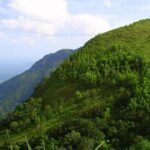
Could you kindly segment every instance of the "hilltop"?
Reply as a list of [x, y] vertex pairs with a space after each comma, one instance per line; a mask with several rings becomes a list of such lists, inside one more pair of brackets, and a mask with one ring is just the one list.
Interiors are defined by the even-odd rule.
[[0, 143], [1, 149], [5, 149], [11, 147], [22, 150], [31, 147], [34, 149], [61, 150], [69, 149], [72, 150], [96, 150], [100, 149], [107, 150], [143, 150], [150, 149], [150, 132], [149, 128], [150, 116], [150, 56], [149, 58], [150, 50], [150, 19], [142, 20], [133, 24], [101, 34], [90, 40], [76, 52], [67, 59], [47, 78], [37, 86], [34, 93], [30, 99], [23, 104], [17, 107], [15, 111], [9, 115], [6, 119], [1, 121], [0, 125], [1, 129]]

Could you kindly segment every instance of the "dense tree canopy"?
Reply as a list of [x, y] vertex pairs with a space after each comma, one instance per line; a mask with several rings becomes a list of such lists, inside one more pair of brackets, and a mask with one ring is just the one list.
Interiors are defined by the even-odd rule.
[[115, 30], [109, 32], [98, 36], [91, 40], [87, 43], [68, 59], [63, 62], [49, 78], [47, 78], [36, 88], [33, 96], [23, 104], [18, 107], [14, 112], [9, 114], [8, 117], [0, 122], [1, 131], [0, 140], [0, 149], [20, 149], [22, 150], [26, 148], [31, 149], [62, 150], [96, 150], [100, 149], [105, 150], [150, 150], [150, 128], [149, 130], [150, 114], [150, 59], [148, 54], [150, 53], [150, 45], [148, 41], [150, 22], [149, 20], [144, 20], [129, 26]]

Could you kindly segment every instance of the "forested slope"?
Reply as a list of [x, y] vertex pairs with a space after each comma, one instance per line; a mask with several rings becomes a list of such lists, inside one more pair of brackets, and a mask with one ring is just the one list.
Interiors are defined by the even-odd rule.
[[15, 149], [30, 149], [63, 150], [67, 149], [80, 150], [96, 150], [100, 149], [107, 150], [150, 150], [150, 132], [149, 128], [150, 116], [150, 44], [150, 19], [140, 21], [128, 26], [117, 29], [111, 31], [97, 36], [88, 42], [75, 53], [66, 60], [52, 73], [50, 77], [45, 79], [35, 90], [34, 95], [28, 100], [20, 106], [4, 120], [2, 120], [0, 124], [1, 130], [0, 143], [1, 149], [6, 149], [11, 147]]

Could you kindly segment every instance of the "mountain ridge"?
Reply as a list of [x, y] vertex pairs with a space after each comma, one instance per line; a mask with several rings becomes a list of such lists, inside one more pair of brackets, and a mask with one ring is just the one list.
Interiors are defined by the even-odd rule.
[[[150, 148], [150, 132], [149, 128], [150, 116], [150, 59], [150, 44], [149, 40], [150, 34], [150, 19], [140, 21], [130, 25], [101, 34], [89, 41], [76, 52], [67, 59], [47, 78], [36, 87], [35, 92], [30, 99], [20, 106], [18, 106], [14, 112], [8, 115], [8, 117], [0, 122], [1, 131], [0, 142], [1, 149], [9, 148], [10, 146], [15, 147], [21, 150], [25, 149], [30, 146], [34, 149], [69, 150], [92, 150], [100, 148], [104, 150], [144, 150]], [[8, 129], [9, 140], [7, 141], [5, 137], [5, 130]]]
[[[73, 50], [68, 49], [64, 49], [52, 54], [47, 55], [38, 61], [28, 70], [0, 84], [0, 101], [2, 112], [4, 108], [4, 112], [10, 111], [14, 109], [17, 105], [27, 99], [33, 92], [35, 85], [42, 81], [42, 79], [48, 75], [66, 58], [72, 53], [73, 53]], [[9, 107], [5, 109], [8, 105], [10, 105]], [[1, 105], [5, 104], [4, 105], [4, 106]], [[19, 91], [19, 96], [18, 94]], [[5, 105], [6, 102], [6, 107]]]

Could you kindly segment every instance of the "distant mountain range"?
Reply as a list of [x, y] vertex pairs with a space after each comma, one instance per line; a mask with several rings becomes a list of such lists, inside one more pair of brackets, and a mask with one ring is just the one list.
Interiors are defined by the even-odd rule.
[[12, 62], [14, 63], [10, 62], [9, 63], [11, 64], [2, 64], [0, 60], [0, 83], [4, 82], [19, 74], [23, 72], [31, 67], [32, 64], [33, 66], [33, 62], [29, 62], [23, 63], [19, 64], [21, 63]]
[[66, 58], [71, 54], [73, 53], [73, 50], [65, 49], [59, 51], [58, 52], [47, 55], [42, 59], [37, 62], [28, 70], [21, 74], [16, 76], [9, 80], [5, 82], [0, 84], [0, 114], [4, 114], [13, 110], [17, 105], [21, 103], [25, 100], [29, 98], [28, 97], [32, 95], [33, 92], [36, 85], [40, 82], [48, 75]]

